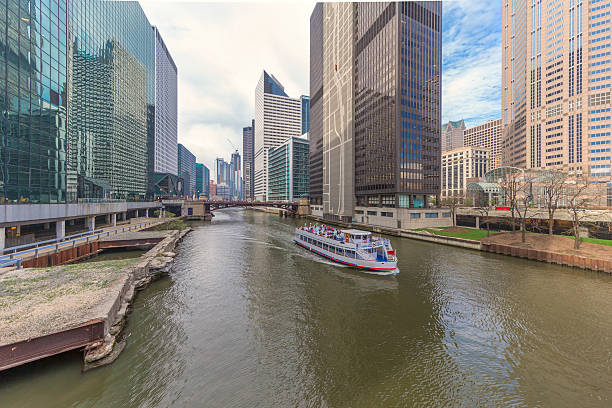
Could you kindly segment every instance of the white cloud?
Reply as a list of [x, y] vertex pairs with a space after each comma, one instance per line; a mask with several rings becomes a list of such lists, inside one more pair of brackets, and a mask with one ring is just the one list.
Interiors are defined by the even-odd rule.
[[298, 97], [309, 92], [309, 19], [315, 2], [273, 3], [218, 3], [145, 1], [141, 3], [152, 25], [157, 25], [178, 68], [179, 76], [179, 141], [194, 153], [199, 161], [212, 168], [215, 157], [221, 156], [228, 160], [232, 149], [229, 139], [242, 151], [242, 127], [250, 125], [254, 112], [254, 91], [261, 72], [265, 69], [279, 79], [290, 96]]
[[[232, 149], [228, 137], [241, 151], [242, 141], [242, 127], [249, 125], [254, 114], [254, 89], [263, 69], [275, 75], [285, 86], [288, 94], [295, 97], [309, 92], [309, 20], [315, 3], [311, 1], [279, 2], [214, 3], [193, 1], [147, 0], [141, 3], [151, 23], [159, 29], [179, 69], [179, 140], [195, 154], [198, 160], [213, 169], [215, 157], [222, 156], [228, 160]], [[471, 124], [499, 116], [501, 102], [499, 94], [501, 62], [500, 37], [500, 1], [484, 2], [480, 0], [458, 0], [444, 2], [443, 81], [443, 121], [465, 118]]]

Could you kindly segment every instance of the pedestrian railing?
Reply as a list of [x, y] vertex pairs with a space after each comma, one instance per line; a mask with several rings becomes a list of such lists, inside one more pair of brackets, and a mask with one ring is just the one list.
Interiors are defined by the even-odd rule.
[[68, 246], [75, 247], [79, 241], [85, 241], [86, 244], [90, 242], [99, 240], [103, 237], [140, 229], [157, 224], [157, 222], [148, 222], [126, 226], [112, 230], [106, 230], [101, 229], [72, 235], [63, 238], [38, 242], [4, 249], [2, 252], [12, 252], [9, 254], [0, 256], [0, 268], [10, 266], [16, 266], [19, 270], [24, 255], [34, 253], [34, 258], [37, 258], [41, 250], [54, 249], [57, 254], [60, 249]]

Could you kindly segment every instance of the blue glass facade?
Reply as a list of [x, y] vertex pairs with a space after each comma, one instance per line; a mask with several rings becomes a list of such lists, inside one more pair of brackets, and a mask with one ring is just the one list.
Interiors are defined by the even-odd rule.
[[196, 163], [195, 172], [196, 176], [195, 187], [195, 193], [197, 197], [204, 196], [209, 197], [209, 169], [204, 165], [200, 163]]
[[302, 95], [300, 98], [302, 106], [302, 128], [301, 133], [303, 134], [309, 132], [310, 124], [310, 97], [306, 95]]
[[154, 33], [138, 2], [114, 2], [99, 0], [63, 0], [0, 1], [0, 108], [1, 112], [0, 203], [57, 203], [74, 201], [83, 197], [142, 198], [146, 196], [150, 172], [148, 166], [147, 143], [154, 135], [155, 68]]
[[288, 97], [284, 90], [284, 87], [280, 83], [273, 75], [269, 75], [268, 73], [264, 71], [264, 93], [272, 94], [280, 96]]
[[186, 147], [181, 144], [178, 144], [178, 176], [183, 179], [184, 185], [183, 191], [188, 197], [196, 193], [196, 158]]

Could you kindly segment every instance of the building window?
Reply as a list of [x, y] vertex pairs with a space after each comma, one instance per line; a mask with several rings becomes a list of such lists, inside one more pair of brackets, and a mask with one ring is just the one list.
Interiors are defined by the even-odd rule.
[[420, 219], [421, 217], [421, 213], [410, 213], [410, 219]]
[[425, 218], [438, 218], [438, 213], [425, 213]]
[[381, 216], [386, 217], [393, 217], [393, 213], [391, 212], [381, 212]]
[[376, 216], [377, 214], [377, 212], [375, 211], [367, 211], [367, 215], [369, 215]]

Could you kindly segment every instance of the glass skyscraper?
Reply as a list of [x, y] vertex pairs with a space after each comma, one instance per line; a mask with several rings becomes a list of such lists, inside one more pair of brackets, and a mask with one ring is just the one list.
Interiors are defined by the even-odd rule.
[[178, 144], [178, 176], [183, 179], [184, 185], [183, 191], [188, 197], [196, 193], [196, 157], [186, 147], [181, 144]]
[[147, 142], [154, 137], [155, 71], [155, 34], [138, 2], [115, 2], [99, 0], [75, 0], [13, 1], [0, 2], [0, 108], [1, 112], [0, 203], [58, 203], [75, 201], [79, 198], [100, 197], [141, 199], [146, 195], [150, 174]]
[[314, 204], [319, 204], [322, 197], [322, 215], [329, 219], [353, 220], [356, 214], [372, 213], [378, 217], [378, 212], [367, 207], [383, 207], [397, 209], [382, 212], [386, 223], [397, 227], [413, 216], [400, 209], [422, 208], [427, 206], [428, 200], [440, 195], [440, 126], [441, 19], [442, 9], [440, 1], [317, 3], [311, 17], [311, 158], [311, 186]]
[[295, 201], [309, 196], [309, 139], [301, 137], [292, 137], [280, 146], [270, 149], [269, 154], [268, 172], [269, 176], [269, 190], [268, 199], [275, 201]]
[[209, 199], [209, 176], [210, 178], [209, 170], [206, 166], [200, 163], [196, 163], [195, 167], [196, 171], [195, 193], [197, 197], [201, 196], [201, 195], [205, 196]]
[[243, 185], [243, 199], [254, 200], [254, 141], [255, 123], [254, 118], [250, 127], [243, 127], [243, 176], [244, 180]]

